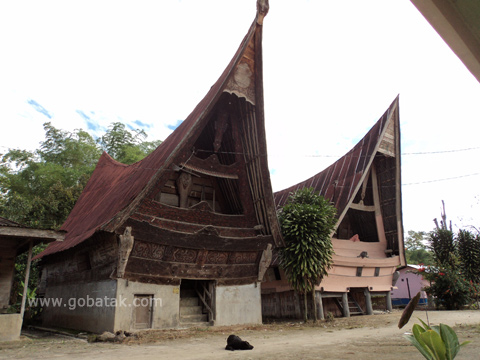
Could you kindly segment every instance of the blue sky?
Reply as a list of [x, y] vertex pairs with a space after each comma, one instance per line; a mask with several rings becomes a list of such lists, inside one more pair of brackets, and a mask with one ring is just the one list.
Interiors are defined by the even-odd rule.
[[[370, 129], [399, 93], [402, 140], [403, 209], [405, 230], [432, 230], [433, 219], [440, 216], [441, 200], [445, 200], [449, 218], [459, 226], [480, 225], [479, 155], [478, 136], [480, 85], [411, 3], [406, 0], [347, 1], [272, 0], [269, 13], [264, 22], [264, 80], [266, 127], [270, 169], [274, 190], [280, 190], [318, 173], [350, 149]], [[255, 16], [255, 0], [248, 0], [80, 1], [46, 1], [0, 2], [0, 116], [1, 122], [0, 153], [10, 147], [34, 149], [43, 138], [42, 124], [47, 121], [64, 130], [82, 128], [96, 134], [102, 133], [112, 122], [121, 121], [131, 128], [144, 128], [149, 136], [147, 140], [164, 139], [195, 107], [228, 64]]]

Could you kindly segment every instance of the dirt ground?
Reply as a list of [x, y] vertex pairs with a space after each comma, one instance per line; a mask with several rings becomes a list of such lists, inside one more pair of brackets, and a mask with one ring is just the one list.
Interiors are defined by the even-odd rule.
[[[427, 314], [423, 311], [415, 312], [410, 321], [404, 328], [398, 329], [397, 324], [402, 312], [394, 311], [393, 313], [345, 318], [338, 318], [331, 322], [320, 322], [316, 324], [288, 323], [278, 323], [254, 326], [217, 327], [162, 331], [148, 331], [139, 333], [137, 338], [128, 338], [122, 343], [89, 343], [84, 339], [34, 332], [26, 333], [18, 342], [0, 343], [0, 359], [116, 359], [179, 359], [183, 360], [196, 359], [262, 359], [269, 360], [292, 359], [353, 359], [357, 360], [424, 359], [418, 352], [402, 335], [409, 331], [418, 318], [427, 321]], [[480, 359], [480, 311], [428, 311], [428, 318], [431, 324], [445, 323], [455, 328], [461, 342], [468, 340], [473, 341], [461, 349], [456, 359]], [[253, 344], [255, 349], [248, 351], [225, 351], [226, 339], [232, 332]]]

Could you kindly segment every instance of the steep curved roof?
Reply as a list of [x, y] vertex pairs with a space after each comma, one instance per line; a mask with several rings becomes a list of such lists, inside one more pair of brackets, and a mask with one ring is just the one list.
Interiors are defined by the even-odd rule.
[[[224, 71], [208, 92], [191, 113], [173, 133], [148, 156], [142, 160], [132, 165], [124, 165], [111, 158], [107, 153], [103, 153], [88, 183], [66, 221], [60, 229], [67, 231], [64, 243], [53, 243], [44, 251], [37, 258], [56, 253], [74, 247], [90, 237], [95, 232], [101, 230], [113, 231], [132, 210], [156, 183], [161, 174], [172, 165], [172, 159], [195, 132], [198, 125], [214, 106], [234, 72], [235, 68], [246, 51], [257, 30], [261, 26], [264, 14], [260, 10], [237, 51]], [[263, 97], [263, 93], [257, 95], [257, 106], [263, 106], [263, 98], [258, 99], [258, 95]], [[257, 66], [261, 69], [261, 52]], [[260, 46], [256, 51], [262, 51]]]
[[289, 195], [299, 189], [311, 187], [333, 203], [337, 210], [337, 217], [340, 217], [356, 193], [371, 165], [375, 156], [381, 145], [388, 127], [398, 125], [399, 121], [398, 110], [398, 104], [399, 98], [397, 97], [382, 116], [369, 131], [351, 150], [338, 160], [324, 170], [308, 179], [288, 188], [274, 193], [275, 201], [277, 207], [281, 207], [287, 202]]

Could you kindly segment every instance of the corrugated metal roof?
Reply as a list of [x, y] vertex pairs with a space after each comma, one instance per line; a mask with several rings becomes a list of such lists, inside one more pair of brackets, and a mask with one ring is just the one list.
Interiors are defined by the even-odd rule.
[[20, 224], [7, 219], [2, 217], [0, 217], [0, 226], [18, 227], [25, 227]]
[[332, 202], [337, 209], [337, 216], [340, 216], [348, 204], [351, 198], [355, 196], [355, 192], [363, 176], [368, 169], [375, 155], [382, 138], [381, 136], [392, 114], [398, 107], [398, 96], [383, 115], [362, 139], [346, 154], [326, 169], [308, 179], [288, 188], [274, 193], [275, 201], [277, 207], [282, 207], [286, 202], [290, 194], [299, 189], [311, 187], [321, 195]]
[[67, 231], [64, 243], [53, 243], [37, 257], [41, 257], [74, 247], [90, 237], [96, 231], [104, 229], [111, 231], [121, 222], [121, 212], [129, 213], [132, 206], [137, 204], [136, 200], [146, 194], [154, 185], [163, 172], [171, 166], [172, 160], [186, 142], [195, 134], [200, 122], [209, 112], [215, 104], [233, 73], [237, 64], [246, 50], [249, 43], [255, 34], [257, 26], [256, 18], [237, 51], [225, 70], [206, 95], [185, 120], [159, 147], [143, 160], [131, 165], [124, 165], [111, 158], [107, 153], [103, 153], [89, 181], [71, 213], [61, 229]]

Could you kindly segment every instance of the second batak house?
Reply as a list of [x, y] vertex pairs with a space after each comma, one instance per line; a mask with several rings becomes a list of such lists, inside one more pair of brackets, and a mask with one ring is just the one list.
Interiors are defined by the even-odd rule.
[[[372, 296], [384, 297], [386, 308], [391, 308], [391, 291], [395, 281], [397, 267], [405, 265], [402, 218], [399, 101], [398, 96], [382, 116], [358, 144], [336, 162], [321, 172], [306, 180], [274, 194], [277, 208], [283, 206], [292, 192], [305, 187], [313, 188], [331, 202], [337, 208], [337, 217], [336, 230], [332, 238], [334, 250], [333, 265], [328, 274], [316, 288], [316, 309], [322, 309], [325, 304], [326, 310], [346, 316], [352, 314], [372, 313]], [[278, 266], [278, 258], [267, 273], [266, 280], [262, 285], [263, 314], [268, 317], [299, 317], [303, 307], [299, 305], [299, 298], [291, 289], [282, 270]]]

